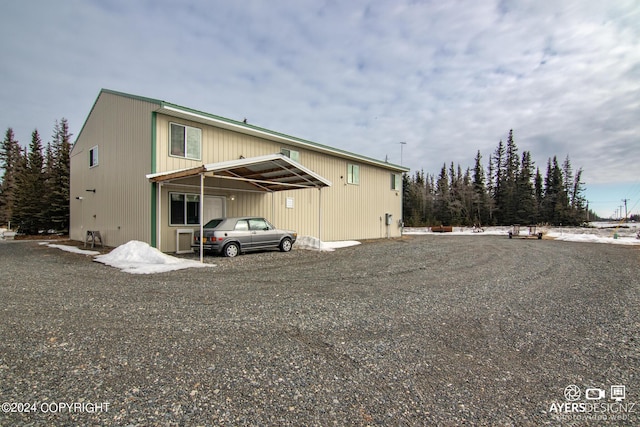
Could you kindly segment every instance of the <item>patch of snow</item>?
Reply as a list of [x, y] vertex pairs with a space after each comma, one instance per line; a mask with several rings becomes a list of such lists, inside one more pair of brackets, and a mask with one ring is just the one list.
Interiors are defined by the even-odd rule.
[[296, 241], [294, 245], [294, 249], [301, 249], [321, 251], [333, 251], [336, 249], [352, 246], [358, 245], [361, 243], [357, 241], [346, 241], [324, 242], [320, 241], [318, 238], [311, 236], [299, 236]]
[[578, 234], [563, 232], [552, 231], [546, 235], [556, 240], [577, 242], [603, 243], [625, 245], [640, 245], [640, 240], [633, 237], [621, 236], [616, 233], [611, 233], [611, 236], [601, 236], [594, 234], [584, 233], [586, 234]]
[[453, 232], [446, 232], [442, 233], [438, 232], [432, 232], [430, 227], [405, 227], [403, 233], [405, 235], [425, 235], [423, 234], [448, 236], [455, 235], [507, 235], [511, 227], [485, 227], [481, 229], [470, 227], [453, 227]]
[[107, 265], [118, 268], [125, 272], [133, 274], [149, 274], [165, 272], [189, 268], [199, 268], [216, 266], [213, 264], [205, 264], [197, 261], [181, 259], [165, 254], [157, 249], [152, 247], [146, 243], [134, 240], [126, 243], [114, 249], [108, 254], [96, 256], [93, 260]]
[[56, 244], [52, 244], [45, 242], [41, 242], [40, 245], [45, 245], [52, 248], [56, 248], [65, 251], [78, 254], [89, 255], [99, 255], [100, 253], [101, 252], [85, 250], [72, 246]]
[[[626, 245], [640, 245], [640, 239], [635, 237], [640, 229], [639, 224], [635, 223], [625, 224], [621, 226], [620, 223], [591, 223], [589, 227], [549, 227], [545, 226], [537, 227], [537, 232], [542, 232], [544, 236], [557, 240], [579, 242], [604, 243]], [[453, 232], [445, 233], [435, 233], [431, 231], [430, 227], [405, 227], [403, 234], [408, 235], [439, 235], [443, 236], [462, 235], [500, 235], [506, 237], [512, 228], [507, 226], [500, 227], [485, 227], [482, 232], [478, 232], [478, 230], [471, 227], [454, 227]], [[527, 236], [529, 232], [527, 226], [520, 226], [520, 236]]]

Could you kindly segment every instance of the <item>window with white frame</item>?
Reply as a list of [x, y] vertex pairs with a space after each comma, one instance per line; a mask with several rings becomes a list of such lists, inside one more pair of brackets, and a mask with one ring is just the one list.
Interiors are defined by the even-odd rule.
[[98, 166], [98, 146], [95, 146], [89, 150], [89, 167], [91, 168], [97, 166]]
[[300, 160], [300, 155], [298, 151], [292, 150], [286, 148], [282, 148], [280, 153], [291, 159], [297, 162], [301, 161]]
[[352, 164], [348, 164], [347, 177], [347, 183], [350, 184], [359, 184], [360, 182], [359, 175], [359, 165]]
[[176, 193], [172, 192], [170, 195], [170, 225], [195, 225], [199, 224], [199, 195], [184, 193]]
[[401, 189], [402, 181], [401, 175], [399, 174], [392, 173], [391, 176], [391, 190], [399, 190]]
[[202, 133], [201, 129], [178, 124], [174, 123], [170, 123], [170, 141], [169, 148], [171, 156], [182, 157], [190, 159], [201, 160]]

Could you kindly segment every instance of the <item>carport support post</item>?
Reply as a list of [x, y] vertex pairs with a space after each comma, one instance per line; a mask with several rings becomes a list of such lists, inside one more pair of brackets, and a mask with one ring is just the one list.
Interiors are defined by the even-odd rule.
[[204, 235], [203, 231], [204, 225], [203, 219], [204, 211], [204, 177], [205, 179], [204, 173], [200, 173], [200, 192], [199, 207], [200, 237], [199, 241], [200, 245], [200, 263], [203, 263], [203, 247]]
[[157, 201], [156, 205], [157, 217], [157, 222], [156, 226], [157, 234], [157, 244], [156, 246], [158, 250], [162, 251], [162, 215], [161, 217], [162, 209], [161, 197], [162, 193], [162, 182], [157, 183]]
[[322, 237], [321, 239], [322, 233], [322, 187], [318, 187], [319, 191], [319, 202], [318, 223], [318, 249], [320, 250], [321, 249]]

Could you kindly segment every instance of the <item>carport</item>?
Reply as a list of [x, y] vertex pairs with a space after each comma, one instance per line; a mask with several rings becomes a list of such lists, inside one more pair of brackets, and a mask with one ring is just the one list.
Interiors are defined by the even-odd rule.
[[[295, 161], [280, 153], [215, 163], [205, 164], [197, 167], [163, 172], [145, 175], [153, 183], [157, 183], [157, 205], [161, 207], [161, 188], [164, 183], [175, 182], [200, 177], [199, 183], [200, 194], [199, 209], [200, 235], [203, 235], [204, 219], [204, 190], [207, 186], [207, 180], [218, 179], [248, 183], [255, 191], [274, 194], [272, 193], [284, 190], [318, 188], [318, 237], [321, 241], [322, 231], [322, 206], [321, 202], [322, 188], [331, 186], [331, 182]], [[159, 216], [157, 223], [158, 247], [161, 241], [161, 221]], [[203, 262], [203, 242], [200, 238], [200, 261]], [[157, 208], [160, 216], [161, 209]]]

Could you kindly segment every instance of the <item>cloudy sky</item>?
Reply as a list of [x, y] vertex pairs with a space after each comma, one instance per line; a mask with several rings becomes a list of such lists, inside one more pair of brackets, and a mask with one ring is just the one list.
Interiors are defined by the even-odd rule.
[[76, 136], [101, 88], [155, 98], [240, 121], [246, 117], [252, 124], [357, 153], [437, 174], [444, 163], [471, 167], [479, 149], [485, 166], [498, 143], [513, 128], [517, 148], [530, 151], [544, 174], [548, 157], [569, 158], [575, 170], [581, 167], [590, 207], [601, 215], [611, 217], [627, 197], [629, 211], [640, 212], [640, 4], [635, 0], [510, 0], [276, 1], [66, 0], [62, 2], [28, 0], [3, 2], [0, 6], [0, 128], [12, 127], [21, 143], [27, 145], [35, 127], [47, 142], [56, 120], [66, 116]]

